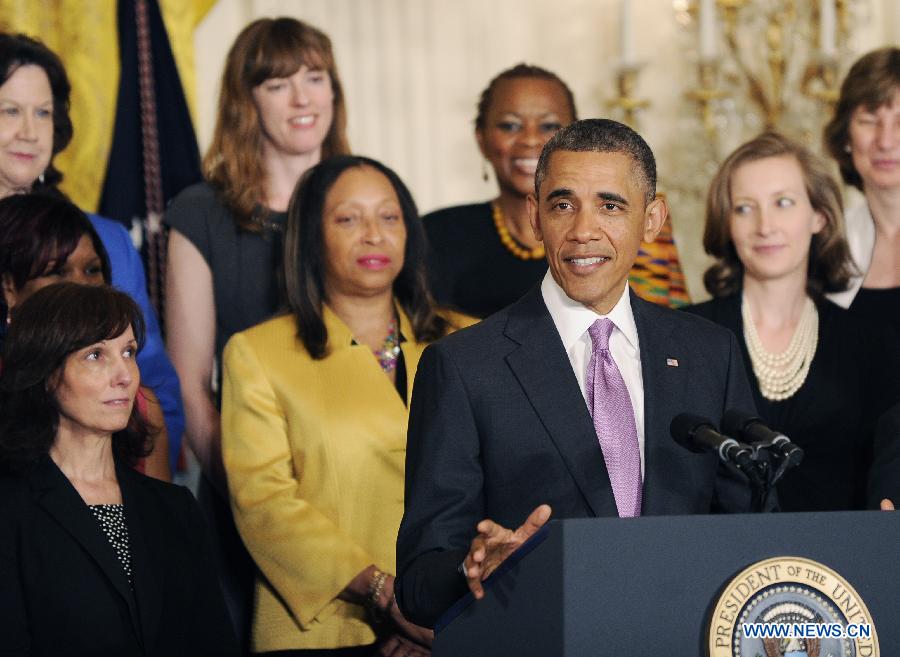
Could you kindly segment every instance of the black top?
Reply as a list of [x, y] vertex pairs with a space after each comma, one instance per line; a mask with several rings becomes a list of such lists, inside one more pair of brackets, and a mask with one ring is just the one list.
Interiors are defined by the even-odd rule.
[[[215, 355], [220, 359], [223, 348], [233, 334], [251, 327], [273, 315], [280, 305], [280, 297], [276, 272], [280, 266], [282, 243], [280, 231], [267, 228], [262, 234], [252, 233], [239, 229], [232, 214], [221, 201], [213, 187], [205, 182], [187, 188], [172, 201], [165, 215], [165, 223], [185, 236], [199, 251], [209, 265], [212, 275], [216, 313], [216, 328]], [[286, 213], [270, 213], [266, 219], [267, 224], [283, 226], [286, 220]]]
[[849, 309], [851, 313], [862, 318], [888, 324], [900, 335], [900, 287], [882, 289], [870, 288], [861, 288], [857, 293]]
[[429, 270], [431, 288], [438, 303], [482, 319], [517, 300], [542, 279], [547, 269], [546, 259], [523, 260], [513, 255], [501, 242], [493, 221], [491, 204], [487, 202], [441, 209], [424, 216], [423, 221], [430, 245]]
[[796, 470], [788, 474], [777, 487], [781, 508], [785, 511], [817, 511], [859, 509], [877, 506], [878, 500], [865, 498], [868, 473], [873, 461], [873, 437], [876, 422], [885, 410], [900, 399], [900, 355], [897, 341], [887, 326], [862, 321], [829, 301], [818, 302], [819, 341], [806, 381], [791, 398], [772, 402], [761, 395], [744, 338], [741, 311], [741, 294], [688, 307], [687, 311], [700, 315], [730, 329], [737, 335], [759, 415], [773, 429], [783, 433], [805, 451], [804, 461]]

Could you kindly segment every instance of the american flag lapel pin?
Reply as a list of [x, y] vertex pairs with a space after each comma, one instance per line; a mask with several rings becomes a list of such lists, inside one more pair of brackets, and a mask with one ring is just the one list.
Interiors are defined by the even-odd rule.
[[667, 358], [666, 361], [666, 365], [670, 367], [678, 367], [679, 363], [677, 359], [673, 358]]

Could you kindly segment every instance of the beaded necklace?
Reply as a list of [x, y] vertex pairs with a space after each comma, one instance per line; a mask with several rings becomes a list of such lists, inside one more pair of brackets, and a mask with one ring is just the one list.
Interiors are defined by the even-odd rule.
[[786, 350], [780, 353], [771, 353], [764, 348], [756, 330], [746, 298], [742, 300], [742, 314], [744, 333], [753, 371], [758, 381], [761, 394], [767, 399], [774, 401], [781, 401], [794, 395], [805, 382], [817, 347], [819, 322], [815, 304], [807, 296], [800, 320]]
[[530, 260], [543, 259], [545, 255], [544, 246], [540, 244], [531, 249], [524, 248], [518, 244], [511, 234], [506, 224], [505, 218], [501, 208], [497, 202], [492, 202], [492, 212], [494, 224], [501, 242], [515, 257], [524, 260]]
[[388, 329], [388, 334], [379, 350], [373, 350], [375, 355], [378, 360], [380, 365], [384, 372], [389, 373], [395, 370], [401, 350], [400, 345], [400, 339], [396, 319], [392, 319], [389, 324]]

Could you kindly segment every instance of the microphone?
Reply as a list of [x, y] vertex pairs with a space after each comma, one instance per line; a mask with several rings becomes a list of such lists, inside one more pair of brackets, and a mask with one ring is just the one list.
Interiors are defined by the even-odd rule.
[[725, 412], [722, 421], [723, 431], [729, 434], [738, 435], [743, 439], [752, 442], [752, 447], [757, 450], [761, 448], [774, 448], [777, 454], [784, 459], [783, 469], [791, 469], [800, 464], [804, 455], [803, 449], [794, 444], [784, 435], [769, 428], [760, 418], [736, 409], [730, 409]]
[[753, 452], [750, 447], [718, 432], [711, 421], [700, 416], [688, 413], [682, 413], [673, 418], [670, 424], [670, 433], [677, 443], [695, 453], [701, 453], [705, 451], [715, 451], [723, 462], [736, 464], [742, 471], [746, 468], [753, 468], [752, 461]]

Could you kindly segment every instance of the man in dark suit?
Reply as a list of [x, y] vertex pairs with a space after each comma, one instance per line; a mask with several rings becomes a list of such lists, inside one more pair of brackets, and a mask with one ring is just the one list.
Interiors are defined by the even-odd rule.
[[544, 245], [550, 270], [541, 285], [501, 312], [426, 349], [419, 366], [411, 405], [406, 468], [405, 513], [398, 536], [396, 590], [401, 610], [414, 623], [429, 626], [467, 589], [482, 597], [481, 581], [553, 514], [556, 518], [682, 514], [749, 510], [750, 492], [742, 475], [719, 464], [715, 455], [689, 453], [669, 438], [669, 423], [679, 413], [690, 412], [719, 421], [726, 408], [754, 409], [735, 336], [705, 320], [650, 304], [631, 294], [626, 281], [642, 240], [652, 241], [668, 216], [665, 200], [657, 196], [655, 162], [648, 145], [632, 129], [614, 121], [595, 119], [577, 122], [558, 132], [543, 149], [536, 172], [536, 191], [528, 200], [533, 230]]

